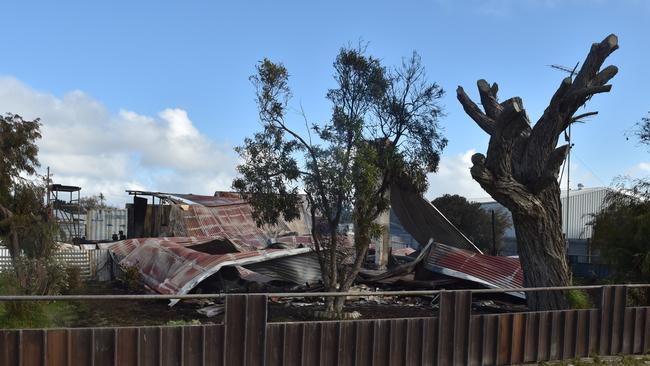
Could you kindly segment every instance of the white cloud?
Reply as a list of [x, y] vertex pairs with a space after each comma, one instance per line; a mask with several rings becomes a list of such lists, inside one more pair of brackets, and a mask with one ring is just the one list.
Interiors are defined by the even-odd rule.
[[443, 156], [441, 159], [438, 172], [434, 174], [429, 174], [429, 189], [426, 194], [426, 197], [432, 199], [445, 194], [457, 194], [469, 198], [477, 198], [489, 196], [471, 176], [470, 169], [472, 165], [471, 160], [471, 156], [477, 152], [472, 149], [463, 153], [450, 156]]
[[639, 170], [646, 173], [646, 174], [650, 173], [650, 163], [642, 162], [637, 165], [638, 170]]
[[122, 204], [128, 200], [125, 189], [189, 192], [200, 194], [210, 194], [219, 189], [229, 189], [237, 159], [230, 146], [220, 144], [201, 134], [184, 110], [168, 108], [153, 117], [126, 110], [111, 114], [102, 104], [81, 91], [72, 91], [60, 97], [35, 90], [14, 78], [0, 76], [0, 113], [9, 112], [19, 114], [28, 119], [41, 118], [43, 138], [39, 142], [39, 157], [43, 170], [48, 166], [54, 174], [54, 182], [81, 186], [83, 195], [103, 193], [115, 204]]
[[[443, 156], [441, 160], [438, 173], [429, 175], [429, 189], [426, 194], [426, 197], [431, 199], [446, 194], [457, 194], [471, 199], [486, 198], [490, 195], [482, 189], [479, 184], [474, 181], [470, 173], [470, 169], [472, 165], [471, 158], [476, 151], [472, 149], [460, 154], [449, 156]], [[576, 189], [579, 182], [586, 187], [592, 187], [607, 186], [607, 183], [603, 182], [588, 169], [580, 164], [572, 161], [570, 178], [571, 180], [571, 189]], [[561, 177], [560, 185], [562, 189], [566, 189], [567, 175], [565, 170]], [[642, 163], [637, 166], [637, 170], [644, 168], [650, 173], [650, 163]]]

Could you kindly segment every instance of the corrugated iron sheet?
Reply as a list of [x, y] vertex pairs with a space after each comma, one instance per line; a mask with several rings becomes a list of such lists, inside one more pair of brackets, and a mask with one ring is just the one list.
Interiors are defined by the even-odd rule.
[[[490, 288], [519, 288], [523, 287], [523, 274], [518, 258], [484, 255], [438, 243], [433, 247], [425, 263], [425, 268], [431, 271], [457, 278], [474, 282]], [[512, 294], [521, 297], [525, 296], [520, 293]]]
[[118, 234], [121, 230], [126, 236], [127, 230], [127, 209], [94, 209], [88, 211], [86, 215], [86, 240], [111, 240], [113, 234]]
[[396, 243], [401, 243], [408, 242], [407, 234], [411, 236], [423, 247], [433, 238], [437, 242], [443, 242], [449, 245], [469, 250], [474, 252], [481, 253], [481, 251], [430, 202], [417, 193], [402, 189], [394, 184], [390, 190], [391, 215], [395, 214], [395, 218], [391, 217], [391, 234], [395, 234]]
[[[185, 228], [185, 236], [208, 237], [229, 241], [239, 248], [241, 252], [245, 251], [262, 249], [273, 243], [283, 243], [293, 247], [308, 246], [312, 244], [310, 222], [306, 207], [301, 212], [301, 217], [290, 222], [280, 219], [277, 225], [271, 226], [258, 227], [252, 216], [252, 207], [247, 203], [232, 195], [227, 195], [214, 197], [210, 196], [184, 195], [177, 195], [177, 197], [198, 203], [184, 207], [183, 222], [181, 226]], [[173, 227], [179, 227], [174, 222]]]
[[245, 203], [240, 197], [236, 196], [224, 196], [226, 195], [218, 196], [195, 195], [193, 194], [174, 194], [172, 195], [184, 200], [189, 201], [208, 207], [213, 207], [226, 205], [233, 204], [238, 204]]
[[[592, 235], [592, 227], [588, 224], [592, 219], [592, 215], [601, 211], [603, 207], [604, 199], [611, 188], [603, 187], [595, 187], [569, 191], [569, 214], [567, 218], [567, 194], [566, 190], [561, 191], [560, 200], [561, 198], [562, 230], [569, 240], [583, 239], [589, 239]], [[486, 210], [503, 210], [507, 215], [511, 216], [510, 212], [503, 206], [491, 199], [492, 198], [478, 199], [481, 203], [481, 207]], [[506, 238], [516, 238], [514, 227], [507, 229], [503, 236]]]
[[[141, 239], [131, 239], [115, 243], [108, 248], [115, 256], [121, 266], [130, 267], [134, 266], [138, 268], [146, 285], [154, 291], [163, 294], [185, 294], [204, 280], [216, 273], [225, 266], [247, 266], [257, 263], [266, 262], [274, 269], [261, 273], [274, 278], [274, 273], [281, 279], [290, 281], [300, 284], [307, 282], [316, 282], [320, 277], [320, 268], [315, 258], [304, 255], [313, 251], [309, 248], [256, 250], [244, 252], [215, 255], [207, 254], [187, 247], [211, 239], [195, 238], [143, 238]], [[257, 265], [256, 269], [264, 269]], [[287, 257], [292, 259], [279, 260]], [[177, 302], [172, 300], [171, 305]]]
[[562, 231], [566, 234], [568, 239], [587, 239], [592, 237], [592, 226], [588, 224], [593, 220], [592, 214], [598, 213], [602, 210], [605, 198], [609, 190], [608, 188], [587, 188], [585, 189], [569, 191], [568, 206], [569, 210], [567, 218], [567, 191], [561, 191], [562, 219]]

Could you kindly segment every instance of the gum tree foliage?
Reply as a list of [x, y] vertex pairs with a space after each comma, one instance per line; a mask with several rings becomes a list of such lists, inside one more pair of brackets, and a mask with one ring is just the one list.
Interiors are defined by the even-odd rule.
[[35, 141], [41, 137], [39, 120], [29, 121], [24, 120], [21, 116], [13, 114], [0, 115], [0, 234], [12, 257], [16, 257], [20, 251], [20, 231], [25, 217], [20, 218], [15, 215], [24, 216], [21, 207], [23, 205], [22, 198], [29, 195], [29, 191], [33, 191], [30, 183], [21, 176], [35, 174], [39, 164], [37, 156], [38, 148]]
[[56, 226], [50, 219], [43, 201], [45, 190], [43, 186], [25, 178], [36, 174], [36, 169], [39, 165], [36, 141], [41, 137], [39, 120], [28, 121], [15, 114], [6, 114], [0, 117], [0, 235], [4, 244], [9, 250], [14, 268], [15, 280], [26, 293], [45, 293], [53, 282], [50, 274], [54, 272], [54, 266], [48, 262], [48, 257], [55, 244]]
[[646, 145], [650, 145], [650, 111], [647, 116], [642, 118], [637, 124], [637, 128], [635, 131], [636, 136], [637, 136], [640, 142]]
[[[476, 202], [470, 202], [464, 196], [446, 194], [433, 200], [432, 203], [437, 208], [462, 232], [485, 253], [491, 253], [493, 240], [492, 235], [492, 213], [482, 209], [480, 204]], [[497, 250], [501, 247], [501, 244], [505, 231], [512, 226], [508, 215], [501, 210], [495, 210], [495, 239]]]
[[[528, 287], [554, 287], [570, 285], [570, 277], [566, 257], [566, 244], [562, 233], [559, 179], [559, 171], [569, 151], [569, 145], [558, 146], [559, 137], [573, 122], [596, 112], [574, 115], [595, 94], [608, 92], [612, 87], [607, 82], [615, 76], [618, 70], [616, 66], [601, 67], [608, 56], [619, 47], [616, 35], [610, 35], [600, 42], [593, 44], [579, 71], [563, 80], [551, 98], [549, 104], [536, 123], [532, 125], [519, 96], [499, 102], [497, 95], [498, 85], [481, 80], [477, 83], [482, 109], [474, 103], [459, 85], [456, 96], [466, 112], [490, 137], [486, 155], [476, 153], [472, 158], [471, 175], [493, 198], [511, 211], [518, 244], [518, 251], [524, 275], [524, 285]], [[565, 294], [560, 291], [547, 292], [532, 292], [527, 294], [528, 307], [534, 310], [564, 309], [569, 305]]]
[[115, 209], [118, 207], [105, 203], [105, 197], [102, 193], [98, 193], [100, 194], [83, 197], [80, 199], [81, 213], [85, 213], [91, 210], [100, 209]]
[[620, 182], [616, 188], [607, 193], [602, 210], [598, 213], [593, 215], [592, 221], [593, 229], [592, 241], [595, 247], [599, 248], [603, 259], [612, 266], [619, 280], [627, 282], [639, 282], [646, 283], [650, 282], [650, 182], [643, 180], [635, 180], [628, 184], [624, 181]]
[[[262, 129], [236, 149], [244, 161], [238, 168], [239, 175], [232, 186], [249, 201], [254, 210], [253, 214], [258, 225], [276, 224], [281, 216], [287, 221], [298, 218], [303, 200], [311, 215], [313, 244], [321, 266], [323, 284], [327, 291], [345, 291], [350, 288], [365, 258], [371, 239], [381, 234], [381, 227], [373, 222], [388, 206], [387, 193], [392, 182], [402, 179], [415, 183], [416, 190], [426, 190], [426, 173], [436, 171], [441, 153], [447, 142], [439, 132], [438, 120], [442, 113], [438, 100], [444, 93], [437, 84], [428, 82], [419, 56], [415, 53], [396, 68], [385, 68], [377, 58], [366, 55], [364, 47], [352, 48], [340, 49], [333, 64], [336, 87], [327, 91], [326, 97], [332, 106], [332, 116], [328, 122], [309, 124], [303, 113], [305, 128], [288, 123], [287, 113], [291, 92], [288, 85], [289, 75], [284, 65], [266, 59], [258, 64], [251, 79], [256, 89], [257, 102]], [[329, 298], [326, 311], [338, 313], [342, 310], [344, 298]], [[352, 223], [355, 233], [353, 241], [345, 235], [344, 223]]]
[[[617, 280], [625, 282], [637, 282], [648, 283], [650, 279], [650, 182], [647, 178], [634, 180], [626, 179], [620, 179], [613, 190], [609, 191], [605, 198], [602, 211], [592, 216], [593, 234], [592, 238], [594, 246], [600, 249], [602, 257], [614, 270]], [[635, 133], [640, 143], [650, 146], [650, 117], [643, 117], [637, 124]], [[646, 303], [650, 298], [650, 291], [645, 291]]]

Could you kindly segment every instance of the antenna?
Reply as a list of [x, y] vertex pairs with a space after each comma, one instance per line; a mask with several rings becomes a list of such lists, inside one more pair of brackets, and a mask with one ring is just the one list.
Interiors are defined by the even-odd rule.
[[562, 65], [557, 64], [547, 65], [548, 66], [555, 69], [566, 72], [570, 74], [570, 77], [573, 77], [575, 74], [580, 62], [577, 62], [575, 66], [572, 68], [567, 67]]

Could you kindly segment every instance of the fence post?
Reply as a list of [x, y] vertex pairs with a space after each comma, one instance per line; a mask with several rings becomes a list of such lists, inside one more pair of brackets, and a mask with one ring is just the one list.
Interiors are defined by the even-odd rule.
[[224, 328], [224, 365], [242, 366], [247, 365], [263, 365], [265, 356], [267, 314], [267, 295], [227, 295], [225, 303]]
[[600, 305], [600, 326], [599, 349], [599, 354], [604, 355], [611, 355], [621, 352], [622, 346], [623, 331], [627, 294], [627, 286], [621, 285], [611, 286], [602, 286], [601, 292]]
[[469, 362], [470, 334], [471, 322], [471, 310], [472, 296], [471, 291], [446, 291], [442, 290], [440, 294], [438, 325], [437, 365], [467, 365]]

